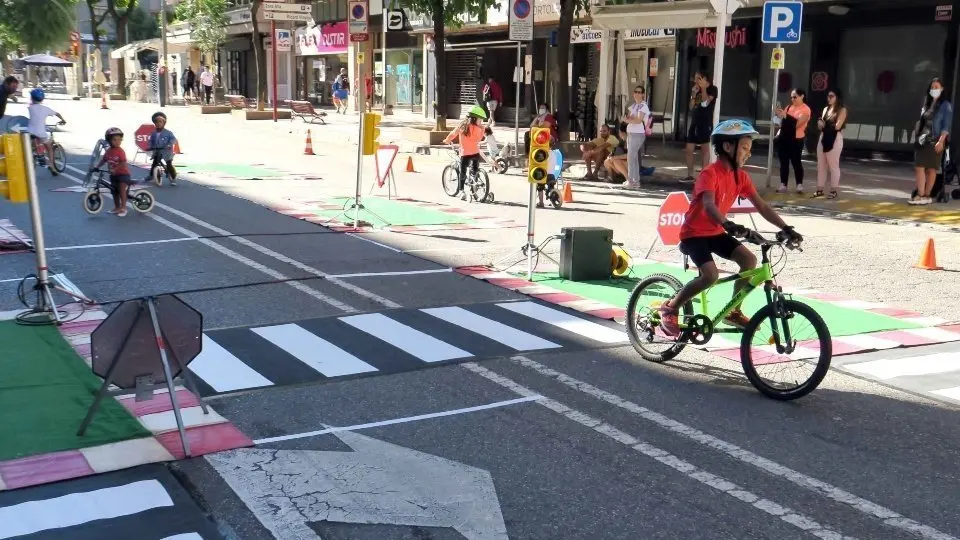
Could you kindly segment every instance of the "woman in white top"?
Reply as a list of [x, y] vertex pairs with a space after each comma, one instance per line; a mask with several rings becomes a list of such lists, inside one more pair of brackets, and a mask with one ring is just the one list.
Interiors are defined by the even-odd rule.
[[642, 167], [642, 155], [645, 139], [646, 121], [650, 111], [645, 101], [645, 89], [640, 86], [634, 88], [633, 95], [635, 102], [629, 107], [623, 120], [627, 125], [628, 183], [632, 186], [638, 186]]

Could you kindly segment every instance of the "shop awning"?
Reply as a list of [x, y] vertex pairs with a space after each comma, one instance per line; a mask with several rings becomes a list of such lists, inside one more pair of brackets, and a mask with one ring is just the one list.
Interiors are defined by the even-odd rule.
[[159, 51], [160, 47], [160, 39], [157, 38], [150, 39], [133, 42], [111, 51], [110, 56], [114, 59], [120, 59], [126, 57], [132, 58], [141, 51], [146, 49]]
[[[663, 28], [688, 28], [717, 27], [719, 16], [711, 0], [681, 0], [674, 2], [660, 2], [656, 3], [608, 5], [592, 6], [591, 11], [591, 27], [606, 30], [625, 30]], [[729, 26], [731, 17], [727, 16]], [[747, 2], [741, 1], [741, 5]]]

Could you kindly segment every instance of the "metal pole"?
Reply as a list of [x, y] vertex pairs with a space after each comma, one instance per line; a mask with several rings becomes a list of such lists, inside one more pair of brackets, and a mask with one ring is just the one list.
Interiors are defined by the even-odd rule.
[[382, 97], [382, 101], [381, 105], [384, 113], [386, 113], [387, 99], [386, 56], [387, 22], [388, 0], [383, 0], [382, 5], [382, 12], [381, 16], [382, 20], [381, 51], [381, 77], [382, 83], [381, 87]]
[[37, 286], [39, 293], [39, 303], [38, 308], [42, 309], [44, 303], [48, 303], [54, 319], [59, 325], [61, 319], [51, 292], [45, 248], [45, 242], [40, 205], [40, 199], [37, 187], [31, 136], [28, 132], [21, 132], [21, 138], [26, 168], [26, 176], [33, 235], [33, 245], [36, 257], [37, 275]]
[[[524, 78], [523, 68], [521, 64], [522, 60], [521, 42], [517, 41], [517, 60], [515, 72], [516, 83], [515, 84], [515, 143], [514, 152], [515, 156], [519, 156], [519, 128], [520, 106], [520, 91]], [[522, 167], [519, 162], [515, 165]]]
[[153, 297], [146, 298], [146, 301], [150, 314], [162, 365], [164, 372], [170, 399], [185, 455], [185, 457], [191, 457], [189, 446], [173, 381], [173, 377], [166, 354], [166, 344], [162, 336], [157, 316]]
[[93, 98], [93, 74], [92, 51], [92, 45], [87, 44], [87, 49], [86, 59], [87, 63], [87, 94], [88, 98]]
[[[728, 4], [727, 0], [722, 0], [722, 4], [717, 25], [714, 68], [714, 83], [717, 89], [717, 96], [715, 102], [713, 125], [717, 125], [720, 118], [724, 54], [726, 35], [726, 28], [728, 16]], [[711, 163], [716, 161], [717, 157], [714, 152], [710, 152], [710, 159]]]
[[357, 166], [354, 209], [354, 229], [359, 228], [359, 215], [361, 200], [362, 166], [363, 162], [362, 158], [364, 134], [364, 118], [366, 94], [365, 82], [363, 77], [364, 69], [363, 63], [358, 63], [358, 81], [357, 85], [358, 107], [360, 118], [358, 131], [359, 135], [357, 155]]
[[277, 72], [277, 49], [276, 26], [276, 20], [271, 20], [272, 68], [272, 80], [273, 96], [273, 121], [277, 123], [277, 109], [278, 95]]
[[529, 187], [528, 214], [527, 233], [527, 244], [526, 248], [527, 254], [527, 277], [528, 281], [532, 281], [534, 268], [534, 251], [536, 251], [534, 226], [535, 226], [536, 187], [536, 185], [530, 182]]
[[769, 139], [768, 143], [767, 169], [766, 186], [768, 189], [771, 187], [773, 171], [774, 155], [774, 138], [777, 127], [774, 122], [778, 96], [779, 80], [780, 69], [779, 68], [774, 71], [771, 97]]
[[[165, 69], [166, 65], [168, 52], [167, 45], [167, 31], [166, 8], [165, 1], [160, 9], [161, 31], [161, 50], [160, 67]], [[161, 74], [158, 69], [157, 87], [159, 107], [164, 108], [166, 101], [166, 73]]]

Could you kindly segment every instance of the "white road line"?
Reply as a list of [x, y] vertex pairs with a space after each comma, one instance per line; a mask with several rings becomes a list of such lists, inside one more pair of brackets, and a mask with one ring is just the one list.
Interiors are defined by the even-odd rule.
[[840, 488], [794, 470], [666, 416], [545, 366], [526, 357], [518, 356], [511, 360], [546, 377], [554, 379], [568, 387], [630, 412], [671, 432], [702, 445], [719, 451], [735, 459], [775, 476], [783, 478], [805, 489], [850, 507], [864, 514], [881, 520], [888, 526], [931, 540], [960, 540], [929, 526], [919, 523], [883, 506], [855, 495]]
[[476, 314], [460, 307], [443, 307], [439, 308], [420, 309], [425, 313], [456, 325], [480, 335], [503, 344], [517, 351], [529, 351], [562, 347], [557, 344], [498, 322]]
[[340, 427], [332, 427], [310, 432], [272, 437], [252, 441], [257, 445], [311, 437], [343, 431], [354, 431], [365, 429], [412, 422], [423, 420], [457, 415], [503, 407], [543, 399], [539, 394], [482, 405], [463, 408], [394, 419], [356, 425]]
[[[646, 456], [654, 459], [690, 478], [794, 526], [802, 531], [818, 538], [836, 540], [850, 538], [810, 518], [776, 502], [759, 496], [724, 478], [702, 469], [664, 450], [647, 443], [604, 422], [547, 397], [542, 397], [537, 403], [575, 422], [633, 449]], [[513, 381], [475, 363], [470, 362], [461, 365], [470, 371], [522, 396], [536, 395], [533, 391]]]
[[264, 377], [205, 334], [202, 335], [202, 351], [189, 365], [188, 369], [199, 377], [217, 392], [223, 392], [262, 387], [273, 386], [273, 382]]
[[403, 250], [402, 253], [410, 254], [415, 253], [438, 252], [463, 252], [474, 251], [491, 250], [503, 248], [512, 248], [517, 247], [514, 245], [493, 245], [489, 246], [485, 245], [467, 247], [445, 248], [427, 248]]
[[155, 508], [173, 506], [173, 502], [164, 488], [157, 480], [144, 480], [120, 486], [82, 493], [74, 493], [50, 499], [26, 502], [0, 509], [0, 539], [12, 538], [48, 530], [70, 527], [97, 520], [109, 519], [139, 513]]
[[426, 362], [433, 362], [472, 357], [472, 354], [422, 332], [394, 320], [380, 313], [369, 314], [340, 317], [339, 320], [356, 328]]
[[350, 273], [342, 274], [328, 274], [327, 278], [346, 278], [369, 277], [405, 276], [408, 275], [421, 275], [432, 274], [449, 273], [453, 272], [453, 268], [443, 268], [441, 269], [418, 270], [400, 271], [376, 272]]
[[[305, 272], [321, 277], [325, 277], [327, 281], [352, 292], [381, 304], [389, 308], [398, 308], [402, 305], [357, 286], [338, 279], [329, 277], [324, 272], [288, 257], [245, 238], [235, 235], [229, 231], [215, 226], [186, 213], [156, 201], [155, 207], [160, 208], [196, 225], [212, 231], [276, 260], [287, 264]], [[355, 308], [327, 296], [298, 282], [287, 282], [292, 286], [310, 291], [310, 295], [329, 303], [346, 312], [357, 312]], [[202, 238], [198, 240], [207, 245], [219, 245]], [[164, 219], [150, 212], [147, 216], [159, 220]], [[182, 232], [187, 230], [163, 220], [167, 224], [171, 225]], [[63, 175], [81, 184], [81, 179], [67, 175]], [[68, 165], [72, 169], [84, 175], [84, 171]], [[197, 237], [198, 235], [188, 231], [186, 236]], [[243, 255], [235, 254], [240, 257]]]
[[365, 237], [363, 235], [354, 233], [346, 233], [347, 235], [357, 239], [362, 240], [388, 250], [392, 251], [396, 253], [403, 253], [403, 250], [389, 246]]
[[163, 540], [204, 540], [198, 533], [186, 533], [184, 534], [180, 534], [162, 539]]
[[937, 395], [956, 401], [960, 401], [960, 387], [954, 387], [950, 388], [932, 391], [931, 393]]
[[184, 238], [178, 238], [158, 240], [153, 240], [133, 242], [117, 243], [94, 244], [70, 246], [62, 246], [46, 248], [47, 251], [74, 250], [115, 247], [133, 246], [155, 244], [189, 241], [194, 241], [198, 238], [189, 237]]
[[253, 332], [282, 349], [308, 366], [327, 377], [342, 376], [379, 371], [376, 368], [329, 342], [295, 324], [284, 324], [273, 326], [253, 328]]
[[[200, 242], [228, 257], [278, 280], [288, 280], [292, 278], [263, 265], [209, 239], [201, 238], [195, 233], [153, 213], [147, 213], [147, 217]], [[357, 312], [356, 308], [322, 293], [298, 281], [284, 281], [285, 284], [318, 300], [348, 313]], [[78, 183], [83, 183], [78, 178], [62, 173], [61, 176], [71, 179]], [[232, 233], [221, 229], [217, 229], [218, 234], [228, 235]], [[70, 169], [79, 170], [74, 167], [67, 165]], [[155, 206], [161, 206], [158, 202]]]
[[502, 308], [547, 323], [565, 330], [599, 342], [612, 344], [629, 342], [625, 331], [611, 328], [529, 301], [520, 302], [502, 303], [496, 304]]
[[960, 371], [960, 352], [948, 352], [920, 356], [885, 359], [843, 365], [843, 368], [882, 380], [886, 380], [903, 376], [916, 376], [943, 373], [954, 371]]

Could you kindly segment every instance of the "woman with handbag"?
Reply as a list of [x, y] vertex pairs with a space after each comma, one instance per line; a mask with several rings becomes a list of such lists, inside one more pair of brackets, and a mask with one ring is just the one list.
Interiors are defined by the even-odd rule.
[[817, 189], [812, 198], [824, 198], [824, 188], [828, 182], [830, 186], [829, 194], [825, 197], [832, 199], [837, 198], [840, 175], [840, 156], [842, 152], [843, 144], [842, 131], [847, 119], [847, 111], [838, 90], [830, 90], [827, 95], [827, 105], [824, 109], [817, 123], [821, 133], [817, 148]]
[[915, 170], [917, 191], [907, 202], [912, 205], [926, 205], [932, 203], [931, 194], [949, 137], [949, 132], [953, 116], [952, 105], [946, 95], [945, 87], [940, 79], [935, 77], [929, 83], [920, 118], [916, 124], [915, 135]]
[[803, 193], [804, 168], [801, 161], [807, 126], [811, 116], [811, 110], [805, 102], [805, 93], [802, 89], [796, 88], [791, 91], [791, 103], [785, 109], [778, 106], [775, 115], [781, 119], [781, 126], [776, 140], [780, 162], [781, 185], [776, 193], [785, 193], [788, 188], [789, 175], [791, 164], [793, 167], [797, 193]]

